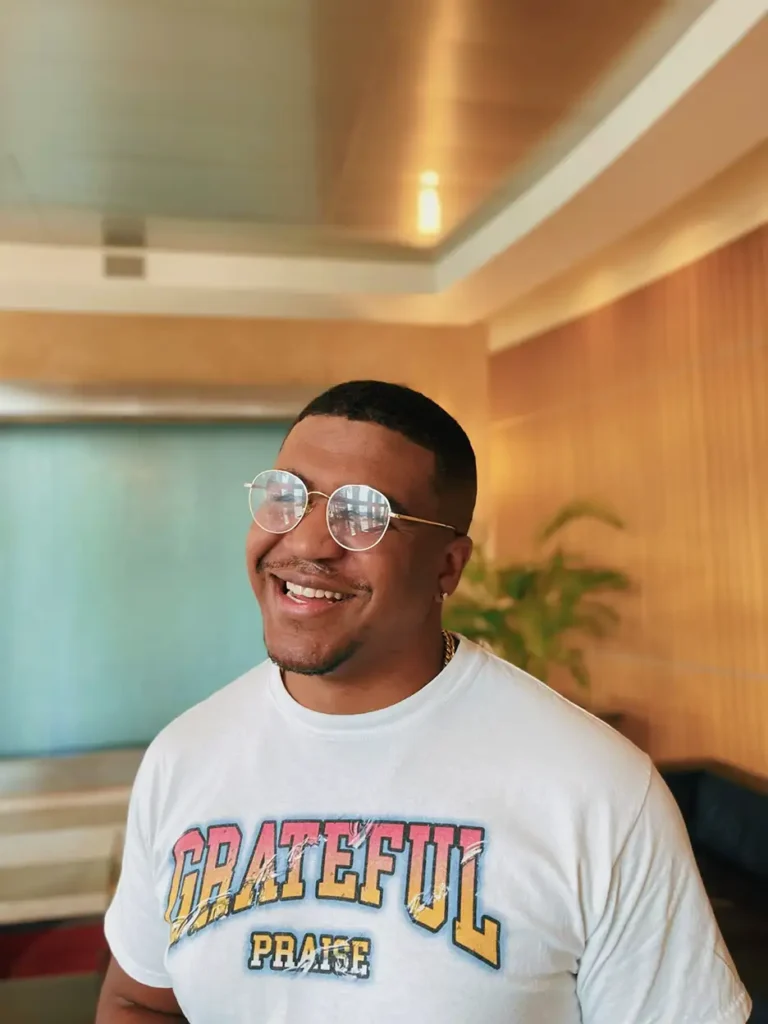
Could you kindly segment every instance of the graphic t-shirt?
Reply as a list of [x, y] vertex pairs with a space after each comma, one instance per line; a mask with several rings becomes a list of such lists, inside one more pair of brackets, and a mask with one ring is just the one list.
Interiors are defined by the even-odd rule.
[[173, 989], [190, 1024], [334, 1024], [343, 1019], [375, 1024], [502, 1024], [744, 1024], [750, 1007], [718, 932], [676, 805], [646, 756], [609, 728], [528, 676], [463, 639], [453, 660], [431, 683], [405, 701], [368, 715], [334, 716], [309, 711], [289, 697], [276, 667], [267, 662], [174, 721], [149, 748], [136, 780], [129, 813], [123, 871], [106, 923], [108, 942], [119, 965], [140, 984]]

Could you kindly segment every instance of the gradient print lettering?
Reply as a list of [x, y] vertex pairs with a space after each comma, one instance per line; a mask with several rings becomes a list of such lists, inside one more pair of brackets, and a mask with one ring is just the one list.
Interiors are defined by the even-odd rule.
[[[213, 925], [246, 913], [258, 913], [259, 906], [287, 901], [313, 900], [319, 908], [328, 901], [380, 910], [390, 899], [398, 902], [411, 925], [433, 934], [446, 933], [452, 946], [496, 970], [500, 969], [501, 925], [497, 918], [481, 913], [482, 862], [486, 847], [486, 829], [471, 824], [379, 819], [263, 820], [246, 843], [241, 825], [227, 821], [189, 829], [178, 838], [171, 852], [173, 869], [165, 913], [172, 947]], [[368, 978], [372, 943], [363, 935], [337, 936], [256, 931], [251, 936], [250, 970], [261, 970], [267, 962], [272, 970], [338, 974]]]

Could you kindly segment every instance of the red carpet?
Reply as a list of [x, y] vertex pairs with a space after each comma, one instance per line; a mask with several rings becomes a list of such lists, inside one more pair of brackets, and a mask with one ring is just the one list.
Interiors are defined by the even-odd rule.
[[0, 979], [38, 977], [48, 975], [77, 974], [99, 971], [104, 968], [108, 953], [103, 931], [103, 923], [100, 919], [93, 921], [79, 921], [29, 925], [0, 928]]

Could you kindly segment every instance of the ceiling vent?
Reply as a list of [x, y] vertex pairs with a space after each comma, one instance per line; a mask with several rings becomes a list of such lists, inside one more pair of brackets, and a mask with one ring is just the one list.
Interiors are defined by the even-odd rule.
[[125, 218], [105, 218], [102, 227], [102, 245], [104, 250], [103, 271], [105, 277], [112, 279], [143, 279], [145, 275], [145, 249], [146, 241], [144, 221]]

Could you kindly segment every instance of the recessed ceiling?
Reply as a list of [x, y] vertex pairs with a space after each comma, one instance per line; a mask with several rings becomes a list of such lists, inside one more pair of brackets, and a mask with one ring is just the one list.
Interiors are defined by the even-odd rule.
[[2, 205], [39, 235], [47, 223], [58, 236], [82, 214], [243, 224], [265, 228], [265, 237], [318, 245], [335, 240], [433, 247], [479, 209], [563, 119], [576, 119], [585, 93], [611, 68], [664, 5], [664, 0], [137, 0], [0, 0], [3, 60]]
[[[474, 323], [494, 313], [656, 217], [768, 138], [768, 0], [389, 0], [49, 0], [0, 0], [3, 72], [0, 87], [0, 308], [77, 310], [194, 315], [354, 318], [420, 323]], [[419, 186], [425, 172], [437, 175], [443, 222], [428, 240], [417, 232]]]

